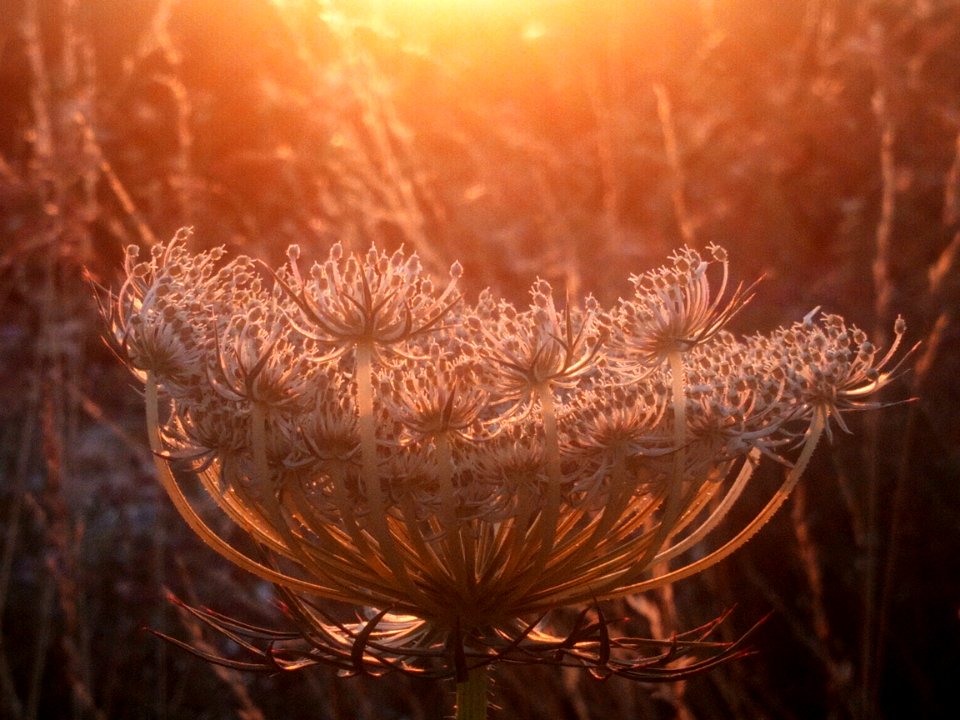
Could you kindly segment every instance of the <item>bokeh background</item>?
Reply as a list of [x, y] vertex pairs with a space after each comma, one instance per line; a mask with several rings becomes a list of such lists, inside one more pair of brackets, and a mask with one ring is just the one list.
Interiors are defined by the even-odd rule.
[[[767, 331], [823, 306], [888, 343], [896, 314], [906, 317], [909, 343], [922, 342], [884, 399], [897, 405], [856, 417], [822, 449], [788, 506], [747, 547], [706, 574], [608, 608], [649, 635], [665, 637], [731, 611], [719, 634], [731, 640], [772, 612], [750, 641], [756, 654], [679, 685], [650, 687], [548, 668], [500, 668], [494, 675], [499, 718], [852, 718], [960, 718], [960, 299], [960, 3], [943, 0], [475, 0], [0, 0], [0, 716], [7, 718], [305, 718], [441, 719], [452, 711], [451, 688], [399, 676], [342, 678], [321, 669], [288, 676], [242, 675], [214, 667], [151, 636], [146, 626], [223, 653], [237, 653], [167, 601], [167, 591], [257, 623], [284, 624], [269, 589], [204, 548], [176, 516], [153, 479], [137, 388], [105, 346], [90, 281], [117, 288], [123, 247], [169, 239], [179, 226], [194, 226], [194, 248], [222, 245], [278, 263], [291, 242], [318, 257], [336, 240], [353, 249], [406, 246], [440, 274], [457, 258], [464, 264], [468, 299], [486, 286], [520, 303], [537, 275], [578, 298], [590, 292], [608, 304], [628, 289], [627, 275], [660, 265], [673, 248], [720, 243], [729, 250], [736, 279], [765, 278], [753, 303], [735, 321], [737, 332]], [[774, 489], [784, 469], [769, 464], [761, 478]], [[743, 517], [764, 500], [744, 498]]]

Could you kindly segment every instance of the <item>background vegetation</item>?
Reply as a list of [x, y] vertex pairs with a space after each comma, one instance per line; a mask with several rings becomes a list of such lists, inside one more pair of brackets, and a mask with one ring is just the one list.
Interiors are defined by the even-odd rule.
[[[488, 285], [520, 302], [537, 274], [578, 296], [591, 291], [608, 303], [626, 289], [626, 274], [659, 265], [674, 246], [724, 244], [739, 280], [765, 275], [758, 297], [737, 321], [745, 332], [791, 322], [818, 305], [853, 320], [884, 344], [897, 312], [906, 317], [911, 341], [924, 341], [887, 399], [919, 399], [852, 420], [854, 433], [823, 447], [789, 506], [752, 543], [710, 573], [609, 610], [632, 616], [644, 632], [667, 636], [735, 608], [721, 630], [731, 639], [773, 611], [753, 640], [757, 654], [681, 685], [650, 688], [542, 668], [502, 668], [494, 676], [502, 718], [956, 718], [960, 659], [960, 371], [957, 264], [960, 224], [960, 3], [943, 0], [539, 0], [521, 4], [420, 2], [416, 14], [399, 1], [143, 0], [1, 0], [0, 19], [0, 716], [14, 718], [440, 718], [450, 710], [449, 689], [401, 677], [339, 679], [324, 670], [287, 677], [242, 676], [215, 669], [143, 632], [144, 625], [195, 642], [220, 646], [166, 600], [166, 590], [257, 622], [283, 623], [269, 591], [202, 547], [174, 514], [152, 477], [139, 396], [106, 347], [85, 273], [115, 288], [124, 245], [168, 239], [179, 226], [194, 225], [196, 247], [220, 244], [277, 262], [290, 242], [318, 256], [336, 239], [353, 248], [406, 245], [439, 272], [460, 258], [471, 295]], [[772, 488], [783, 468], [765, 467]]]

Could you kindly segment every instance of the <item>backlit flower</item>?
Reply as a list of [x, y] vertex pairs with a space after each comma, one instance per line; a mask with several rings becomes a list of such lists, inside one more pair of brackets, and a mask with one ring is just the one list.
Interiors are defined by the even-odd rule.
[[459, 264], [452, 265], [449, 284], [439, 293], [434, 292], [433, 281], [424, 272], [417, 255], [406, 256], [399, 250], [389, 256], [372, 247], [365, 256], [351, 255], [345, 257], [341, 244], [334, 244], [325, 263], [314, 263], [306, 277], [302, 277], [297, 264], [299, 249], [291, 246], [289, 284], [282, 274], [275, 275], [300, 313], [290, 312], [290, 322], [304, 336], [333, 346], [342, 352], [359, 345], [370, 345], [378, 355], [404, 342], [436, 331], [460, 299], [455, 283], [463, 272]]
[[[686, 352], [714, 337], [752, 296], [753, 287], [738, 286], [730, 296], [726, 297], [728, 278], [728, 259], [725, 249], [712, 245], [707, 250], [710, 259], [704, 259], [698, 251], [686, 247], [671, 257], [672, 265], [629, 277], [634, 289], [633, 296], [620, 302], [614, 316], [614, 322], [628, 360], [649, 368], [657, 366], [672, 352]], [[717, 266], [720, 271], [719, 289], [712, 289], [709, 276], [711, 268]]]
[[[861, 332], [831, 314], [764, 335], [735, 339], [723, 326], [751, 295], [741, 286], [727, 297], [727, 260], [721, 248], [678, 251], [669, 267], [632, 277], [633, 295], [608, 312], [593, 299], [558, 307], [548, 283], [537, 281], [524, 311], [486, 292], [469, 308], [456, 290], [457, 264], [446, 287], [437, 290], [414, 256], [378, 252], [346, 256], [338, 244], [303, 277], [293, 248], [288, 266], [271, 272], [246, 257], [220, 265], [221, 251], [191, 255], [180, 236], [142, 263], [129, 254], [126, 279], [108, 314], [112, 338], [144, 385], [150, 438], [161, 480], [181, 515], [205, 542], [236, 564], [277, 586], [299, 633], [278, 634], [258, 655], [266, 667], [294, 669], [323, 662], [348, 672], [398, 670], [459, 679], [492, 661], [572, 663], [646, 680], [676, 678], [678, 670], [637, 639], [611, 638], [601, 610], [586, 611], [563, 633], [550, 623], [554, 609], [635, 593], [698, 573], [738, 548], [775, 512], [802, 474], [820, 437], [848, 410], [876, 405], [868, 397], [889, 383], [903, 322], [895, 326], [896, 342], [882, 357]], [[743, 491], [762, 454], [791, 465], [780, 491], [732, 539], [714, 549], [701, 546]], [[270, 559], [250, 556], [217, 533], [183, 489], [191, 476]], [[677, 638], [679, 651], [709, 654], [695, 669], [728, 657], [737, 646], [703, 646], [698, 635]], [[213, 613], [194, 610], [197, 617], [239, 639], [251, 630]], [[358, 607], [355, 622], [328, 618], [320, 600], [342, 601]], [[708, 278], [713, 267], [721, 272], [716, 293]]]

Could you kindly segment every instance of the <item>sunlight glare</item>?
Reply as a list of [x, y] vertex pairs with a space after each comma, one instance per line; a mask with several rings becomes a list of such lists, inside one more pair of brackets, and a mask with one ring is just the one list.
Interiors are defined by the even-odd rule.
[[460, 35], [465, 39], [482, 28], [490, 29], [496, 27], [510, 34], [509, 27], [527, 42], [532, 42], [545, 35], [545, 27], [542, 21], [546, 19], [551, 5], [559, 6], [567, 3], [559, 1], [534, 0], [530, 2], [518, 2], [514, 0], [376, 0], [370, 4], [371, 11], [388, 25], [421, 36], [451, 33]]

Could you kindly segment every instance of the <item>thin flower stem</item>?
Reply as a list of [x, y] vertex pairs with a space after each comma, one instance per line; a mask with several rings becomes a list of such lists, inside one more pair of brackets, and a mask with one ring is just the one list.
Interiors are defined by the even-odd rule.
[[672, 472], [658, 527], [652, 541], [637, 566], [642, 571], [648, 567], [674, 528], [675, 521], [680, 513], [686, 462], [686, 412], [685, 373], [682, 353], [674, 350], [668, 356], [671, 373], [673, 421], [673, 441], [674, 447]]
[[611, 478], [612, 482], [611, 499], [605, 506], [600, 519], [595, 526], [591, 536], [591, 541], [586, 545], [590, 546], [606, 537], [608, 532], [616, 522], [622, 520], [624, 514], [624, 510], [629, 502], [632, 490], [628, 485], [627, 474], [623, 448], [616, 448], [611, 466]]
[[546, 497], [546, 504], [539, 518], [542, 538], [541, 549], [537, 559], [536, 565], [539, 570], [543, 569], [555, 543], [561, 500], [561, 479], [560, 456], [555, 407], [552, 391], [547, 383], [537, 387], [537, 395], [540, 402], [544, 436], [544, 449], [548, 483]]
[[[361, 448], [362, 477], [370, 505], [371, 523], [377, 523], [383, 516], [384, 497], [378, 481], [377, 462], [376, 433], [373, 400], [372, 373], [372, 349], [369, 344], [358, 344], [356, 348], [355, 373], [357, 388], [358, 423]], [[377, 540], [384, 540], [379, 535]]]
[[339, 512], [349, 536], [358, 551], [369, 557], [373, 555], [365, 538], [362, 534], [353, 511], [347, 488], [347, 474], [346, 463], [341, 460], [333, 460], [327, 468], [330, 474], [333, 500]]
[[409, 590], [414, 589], [389, 529], [386, 512], [386, 500], [380, 481], [377, 453], [376, 428], [373, 400], [373, 370], [372, 357], [373, 349], [371, 343], [358, 343], [356, 347], [356, 372], [358, 419], [361, 455], [361, 477], [368, 501], [368, 518], [369, 530], [376, 541], [387, 565], [396, 578]]
[[195, 512], [181, 489], [163, 456], [164, 450], [160, 434], [158, 388], [153, 372], [147, 371], [145, 385], [145, 400], [149, 442], [159, 479], [175, 507], [193, 532], [218, 553], [245, 570], [263, 579], [293, 590], [355, 603], [358, 598], [349, 596], [333, 588], [302, 580], [277, 571], [251, 559], [220, 538]]
[[261, 492], [269, 492], [269, 465], [266, 446], [267, 442], [267, 423], [266, 414], [262, 406], [255, 402], [250, 406], [251, 443], [254, 463], [255, 483]]
[[[754, 536], [776, 512], [786, 500], [804, 472], [815, 449], [827, 426], [827, 411], [823, 408], [816, 408], [810, 425], [805, 434], [804, 446], [797, 461], [776, 493], [767, 504], [740, 533], [721, 547], [704, 557], [681, 568], [649, 580], [640, 582], [618, 590], [617, 596], [627, 593], [636, 593], [662, 586], [699, 573], [721, 561], [731, 554]], [[563, 598], [563, 602], [578, 602], [579, 598]]]
[[449, 439], [441, 434], [436, 440], [436, 454], [437, 476], [440, 488], [441, 521], [446, 533], [444, 542], [448, 561], [458, 585], [465, 587], [469, 576], [466, 564], [469, 558], [463, 547], [457, 516], [455, 490], [453, 480], [453, 462]]
[[[251, 439], [254, 473], [254, 485], [259, 492], [259, 502], [266, 511], [268, 521], [264, 529], [268, 530], [272, 527], [279, 535], [281, 542], [280, 552], [306, 567], [310, 567], [314, 564], [298, 538], [294, 536], [289, 524], [284, 517], [277, 491], [272, 482], [267, 451], [267, 412], [261, 404], [253, 402], [250, 408]], [[254, 524], [258, 527], [262, 521], [256, 520]]]
[[488, 671], [486, 665], [469, 670], [466, 681], [457, 683], [456, 696], [456, 720], [486, 720], [488, 703], [487, 698], [487, 681]]
[[754, 448], [749, 453], [737, 477], [724, 497], [704, 523], [682, 541], [658, 554], [655, 558], [654, 562], [664, 562], [686, 551], [710, 533], [723, 518], [739, 497], [759, 463], [760, 451]]
[[[259, 403], [253, 402], [250, 408], [251, 449], [253, 457], [254, 485], [259, 495], [258, 502], [265, 509], [268, 516], [264, 529], [272, 528], [278, 534], [282, 543], [281, 550], [286, 555], [299, 557], [302, 561], [303, 557], [299, 550], [299, 543], [292, 537], [288, 523], [284, 519], [271, 480], [267, 450], [267, 419], [265, 410]], [[256, 526], [260, 526], [262, 521], [258, 518], [252, 522]]]
[[457, 520], [456, 513], [457, 501], [453, 479], [453, 459], [449, 439], [442, 434], [435, 439], [437, 476], [440, 488], [441, 520], [447, 528], [454, 528]]
[[685, 474], [686, 456], [686, 396], [685, 391], [686, 377], [682, 352], [676, 351], [669, 354], [669, 361], [671, 373], [673, 412], [673, 438], [675, 448], [673, 470], [673, 481], [668, 498], [663, 521], [664, 526], [672, 525], [674, 517], [678, 510], [677, 506], [681, 493]]

